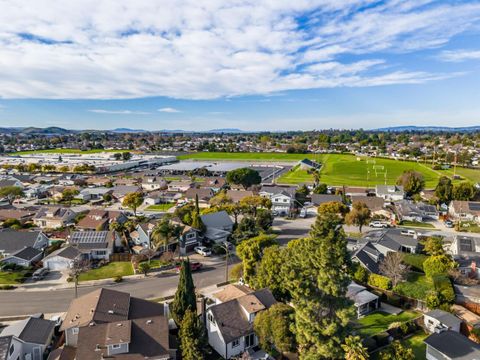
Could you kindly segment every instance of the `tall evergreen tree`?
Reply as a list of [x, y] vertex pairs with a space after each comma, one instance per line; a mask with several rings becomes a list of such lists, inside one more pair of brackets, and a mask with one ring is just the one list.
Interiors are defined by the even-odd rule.
[[197, 360], [204, 359], [202, 348], [205, 344], [205, 338], [203, 326], [195, 312], [195, 310], [188, 309], [185, 313], [179, 329], [180, 347], [183, 360]]
[[171, 305], [171, 313], [173, 318], [177, 325], [180, 325], [187, 310], [196, 311], [196, 302], [195, 287], [193, 281], [189, 259], [186, 260], [181, 263], [180, 275], [177, 290], [173, 301]]
[[353, 315], [351, 303], [346, 297], [347, 286], [351, 283], [347, 271], [351, 262], [346, 246], [345, 235], [341, 226], [343, 220], [335, 214], [325, 213], [319, 215], [307, 239], [295, 240], [288, 245], [288, 257], [289, 261], [285, 268], [286, 285], [291, 295], [293, 305], [296, 310], [295, 321], [295, 331], [299, 348], [300, 359], [306, 360], [327, 359], [339, 359], [343, 357], [342, 345], [347, 334], [346, 327], [350, 319]]

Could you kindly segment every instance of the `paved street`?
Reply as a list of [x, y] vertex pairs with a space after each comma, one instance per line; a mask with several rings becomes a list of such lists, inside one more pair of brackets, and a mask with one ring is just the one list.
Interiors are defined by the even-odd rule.
[[[24, 291], [0, 291], [0, 316], [26, 315], [40, 312], [51, 313], [66, 311], [70, 302], [74, 297], [74, 290], [72, 288], [52, 291]], [[128, 292], [134, 296], [146, 299], [173, 295], [177, 286], [178, 278], [178, 274], [163, 274], [156, 276], [150, 276], [144, 279], [126, 280], [121, 283], [108, 286], [110, 288], [121, 291]], [[217, 267], [206, 267], [193, 275], [196, 288], [200, 289], [220, 283], [225, 280], [225, 268], [222, 264]], [[79, 294], [85, 294], [102, 286], [80, 286], [79, 290]]]

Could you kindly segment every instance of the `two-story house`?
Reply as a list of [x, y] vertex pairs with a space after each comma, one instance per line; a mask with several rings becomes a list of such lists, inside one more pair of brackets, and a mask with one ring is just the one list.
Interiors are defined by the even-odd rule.
[[88, 212], [84, 218], [79, 221], [76, 227], [80, 230], [87, 230], [91, 231], [100, 230], [108, 230], [109, 226], [112, 222], [117, 222], [121, 224], [125, 223], [128, 219], [122, 212], [118, 211], [114, 211], [98, 209], [93, 209]]
[[233, 230], [234, 223], [230, 217], [227, 212], [222, 210], [222, 211], [201, 215], [201, 220], [205, 227], [204, 236], [207, 240], [216, 243], [221, 243], [227, 240], [231, 234]]
[[126, 293], [102, 288], [82, 296], [72, 301], [60, 329], [65, 335], [65, 346], [61, 351], [75, 352], [75, 359], [144, 359], [167, 360], [176, 358], [176, 352], [169, 332], [168, 321], [168, 310], [164, 305], [133, 297]]
[[403, 186], [395, 185], [376, 185], [375, 190], [375, 195], [384, 199], [384, 200], [391, 201], [398, 201], [404, 199], [405, 195], [404, 191]]
[[6, 229], [1, 231], [0, 232], [0, 255], [6, 257], [14, 254], [24, 249], [30, 247], [42, 251], [48, 247], [49, 241], [48, 237], [44, 233], [40, 231], [21, 231], [10, 229]]
[[296, 187], [286, 186], [264, 185], [259, 192], [259, 195], [270, 199], [272, 203], [271, 209], [273, 213], [282, 216], [289, 216], [295, 205], [295, 197]]
[[121, 246], [121, 236], [115, 231], [74, 231], [68, 240], [70, 245], [76, 248], [87, 258], [91, 260], [102, 260], [109, 261], [110, 257], [114, 252], [116, 247]]
[[253, 291], [245, 287], [232, 286], [222, 291], [216, 299], [216, 304], [207, 308], [206, 315], [208, 342], [225, 360], [241, 354], [249, 349], [258, 345], [258, 339], [253, 330], [253, 321], [258, 313], [272, 306], [276, 301], [272, 294], [268, 289], [264, 289]]
[[63, 227], [68, 224], [72, 223], [76, 216], [76, 213], [68, 208], [61, 207], [55, 206], [45, 206], [40, 208], [35, 216], [34, 215], [33, 221], [35, 225], [41, 228], [51, 228], [53, 229]]

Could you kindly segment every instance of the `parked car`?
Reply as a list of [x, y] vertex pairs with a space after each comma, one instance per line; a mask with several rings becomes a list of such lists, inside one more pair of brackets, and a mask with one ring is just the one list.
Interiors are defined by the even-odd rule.
[[[190, 268], [192, 272], [200, 270], [203, 266], [203, 264], [199, 262], [190, 262]], [[176, 270], [178, 274], [179, 273], [181, 269], [181, 264], [179, 264], [176, 266]]]
[[454, 226], [454, 225], [453, 221], [449, 220], [445, 220], [444, 225], [448, 228], [453, 228]]
[[35, 281], [44, 279], [44, 277], [48, 274], [49, 270], [46, 268], [41, 268], [37, 270], [33, 273], [32, 279]]
[[307, 216], [307, 210], [306, 208], [302, 208], [300, 211], [299, 216], [301, 218], [306, 218]]
[[411, 236], [415, 236], [416, 235], [416, 231], [414, 230], [410, 230], [404, 229], [406, 230], [401, 230], [401, 235]]
[[387, 228], [391, 226], [388, 223], [380, 221], [373, 221], [369, 223], [369, 226], [373, 228]]
[[195, 252], [205, 257], [211, 256], [211, 250], [206, 247], [202, 246], [197, 246], [199, 247], [195, 247], [194, 250]]

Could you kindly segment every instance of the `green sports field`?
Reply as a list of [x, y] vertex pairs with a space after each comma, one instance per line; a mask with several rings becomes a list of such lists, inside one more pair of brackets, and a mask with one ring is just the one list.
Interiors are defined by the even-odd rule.
[[[400, 175], [407, 170], [414, 170], [423, 174], [426, 182], [426, 188], [431, 189], [435, 187], [440, 176], [444, 175], [453, 177], [453, 170], [433, 170], [430, 165], [415, 162], [390, 159], [359, 157], [349, 154], [296, 154], [274, 153], [234, 153], [212, 152], [201, 152], [179, 156], [178, 159], [238, 161], [290, 161], [294, 162], [308, 158], [322, 163], [321, 176], [321, 181], [329, 185], [369, 187], [379, 184], [394, 184]], [[284, 174], [278, 179], [278, 183], [293, 184], [310, 183], [314, 180], [307, 172], [298, 168], [293, 168], [292, 170]], [[480, 170], [461, 168], [457, 168], [457, 174], [472, 182], [480, 182]]]

